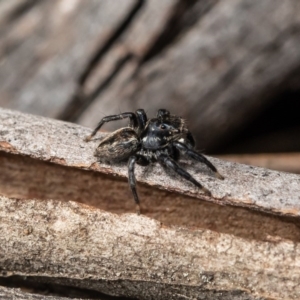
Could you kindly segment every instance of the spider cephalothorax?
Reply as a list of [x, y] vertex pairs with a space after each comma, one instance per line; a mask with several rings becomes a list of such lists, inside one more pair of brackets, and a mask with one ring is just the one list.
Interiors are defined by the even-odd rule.
[[133, 194], [137, 207], [138, 212], [140, 211], [139, 204], [139, 200], [136, 189], [136, 184], [134, 172], [135, 163], [145, 166], [150, 163], [158, 161], [164, 166], [173, 170], [178, 174], [198, 187], [206, 194], [211, 195], [210, 191], [204, 187], [177, 163], [181, 153], [195, 160], [206, 164], [216, 175], [219, 179], [223, 179], [211, 162], [206, 159], [202, 154], [197, 153], [194, 149], [195, 144], [194, 139], [187, 127], [185, 121], [181, 117], [170, 114], [166, 109], [159, 109], [156, 117], [148, 120], [144, 109], [138, 109], [135, 113], [130, 112], [104, 117], [99, 123], [91, 135], [86, 138], [88, 142], [97, 132], [101, 128], [103, 124], [107, 122], [129, 118], [129, 126], [120, 129], [110, 134], [99, 143], [94, 155], [105, 161], [123, 161], [128, 160], [129, 184]]

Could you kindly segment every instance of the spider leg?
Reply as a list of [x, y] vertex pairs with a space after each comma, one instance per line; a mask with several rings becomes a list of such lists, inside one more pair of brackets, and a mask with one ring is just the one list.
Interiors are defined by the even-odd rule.
[[137, 118], [138, 126], [140, 130], [144, 129], [148, 120], [147, 117], [146, 113], [145, 113], [144, 109], [138, 109], [137, 111], [136, 109], [136, 114]]
[[188, 143], [188, 144], [190, 147], [191, 148], [195, 147], [195, 141], [193, 136], [189, 130], [186, 135], [186, 139]]
[[137, 214], [140, 214], [140, 204], [139, 199], [136, 188], [136, 181], [134, 172], [135, 168], [135, 163], [137, 163], [144, 166], [149, 164], [149, 162], [146, 158], [141, 155], [134, 155], [129, 158], [128, 165], [128, 179], [129, 185], [133, 195], [135, 203], [136, 203], [136, 208]]
[[136, 155], [137, 158], [136, 163], [142, 166], [146, 166], [150, 164], [149, 160], [145, 157], [143, 155], [137, 154]]
[[172, 143], [176, 148], [193, 159], [200, 162], [205, 164], [208, 167], [215, 173], [216, 177], [222, 180], [225, 178], [218, 172], [216, 168], [207, 158], [193, 150], [188, 148], [185, 144], [184, 144], [180, 142], [176, 141]]
[[211, 196], [211, 192], [200, 184], [197, 180], [180, 166], [174, 160], [168, 156], [164, 154], [160, 154], [157, 158], [160, 163], [176, 172], [177, 174], [181, 176], [187, 180], [191, 182], [199, 188], [206, 194], [210, 196]]
[[132, 112], [127, 112], [123, 113], [116, 115], [107, 116], [103, 118], [102, 119], [98, 124], [92, 133], [92, 134], [85, 138], [86, 143], [87, 142], [91, 140], [92, 138], [103, 125], [108, 122], [113, 121], [120, 120], [125, 118], [129, 118], [131, 127], [135, 128], [138, 127], [138, 122], [136, 114]]

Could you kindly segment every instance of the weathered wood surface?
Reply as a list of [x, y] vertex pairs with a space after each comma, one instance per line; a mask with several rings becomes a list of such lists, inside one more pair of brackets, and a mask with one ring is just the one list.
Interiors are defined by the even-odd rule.
[[[266, 169], [232, 163], [210, 158], [221, 174], [226, 178], [222, 181], [214, 177], [212, 173], [200, 164], [196, 165], [186, 160], [184, 165], [191, 174], [213, 193], [211, 197], [203, 194], [191, 184], [177, 177], [167, 176], [164, 169], [158, 165], [148, 168], [137, 166], [136, 175], [138, 181], [169, 191], [179, 192], [185, 195], [195, 197], [220, 204], [227, 204], [241, 206], [281, 215], [300, 216], [300, 175], [277, 172]], [[12, 153], [24, 155], [41, 160], [53, 162], [65, 166], [97, 171], [112, 175], [127, 176], [127, 168], [126, 163], [114, 164], [99, 163], [93, 154], [99, 142], [97, 138], [87, 144], [84, 139], [90, 132], [90, 130], [71, 123], [65, 123], [53, 120], [6, 110], [0, 108], [0, 150]], [[97, 137], [104, 137], [103, 133]]]
[[36, 1], [22, 1], [0, 2], [0, 61], [0, 105], [18, 110], [76, 121], [92, 128], [102, 115], [143, 107], [152, 115], [159, 107], [166, 107], [188, 119], [201, 148], [209, 150], [225, 142], [260, 111], [271, 103], [274, 95], [289, 87], [299, 75], [300, 58], [299, 47], [300, 4], [298, 0], [257, 0], [151, 1], [138, 0], [134, 1], [68, 1], [50, 0]]
[[[63, 201], [70, 200], [80, 202], [107, 211], [120, 214], [134, 212], [135, 208], [131, 193], [126, 178], [107, 175], [102, 173], [61, 166], [56, 164], [41, 161], [27, 157], [0, 152], [0, 164], [1, 168], [0, 179], [0, 194], [19, 199], [39, 199], [43, 200], [52, 199]], [[157, 220], [168, 226], [182, 226], [192, 228], [201, 228], [234, 235], [238, 237], [263, 241], [272, 241], [280, 239], [290, 240], [296, 242], [300, 241], [299, 218], [281, 218], [236, 206], [222, 206], [198, 199], [158, 189], [138, 182], [138, 190], [142, 204], [142, 214]]]
[[[8, 196], [0, 196], [0, 232], [7, 233], [0, 236], [0, 264], [1, 276], [27, 276], [33, 280], [94, 290], [113, 295], [151, 299], [183, 299], [190, 298], [221, 299], [299, 299], [300, 262], [299, 257], [299, 176], [253, 167], [235, 164], [211, 158], [225, 178], [225, 182], [215, 179], [209, 171], [199, 165], [191, 165], [185, 161], [184, 165], [199, 180], [211, 189], [213, 197], [206, 200], [221, 204], [228, 203], [244, 207], [251, 198], [249, 207], [286, 216], [280, 218], [239, 208], [207, 204], [199, 200], [159, 191], [148, 185], [202, 198], [192, 186], [169, 174], [156, 165], [147, 170], [137, 167], [138, 180], [148, 184], [139, 187], [143, 209], [148, 215], [163, 221], [164, 225], [158, 221], [134, 214], [112, 214], [107, 211], [122, 213], [134, 211], [132, 196], [128, 191], [127, 182], [105, 174], [126, 176], [127, 170], [126, 164], [107, 165], [96, 162], [93, 153], [98, 141], [86, 143], [82, 140], [91, 131], [78, 125], [0, 109], [0, 193]], [[218, 198], [219, 193], [230, 193], [227, 198]], [[70, 198], [96, 207], [75, 203]], [[105, 208], [107, 212], [94, 207]], [[266, 189], [271, 192], [263, 194]]]
[[159, 223], [146, 217], [133, 214], [116, 215], [73, 202], [26, 200], [17, 200], [0, 197], [0, 229], [7, 234], [0, 236], [0, 263], [2, 276], [17, 275], [36, 277], [40, 280], [96, 290], [112, 295], [135, 297], [142, 299], [294, 299], [300, 298], [300, 265], [299, 244], [286, 240], [278, 240], [274, 242], [265, 242], [243, 239], [233, 236], [205, 230], [190, 230], [181, 228], [166, 228]]

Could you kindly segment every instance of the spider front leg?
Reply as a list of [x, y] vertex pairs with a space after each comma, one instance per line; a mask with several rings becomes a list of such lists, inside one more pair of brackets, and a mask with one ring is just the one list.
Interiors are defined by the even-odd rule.
[[149, 164], [149, 161], [144, 157], [140, 155], [130, 156], [128, 163], [128, 179], [129, 185], [133, 195], [135, 203], [136, 203], [136, 210], [137, 214], [140, 214], [140, 204], [139, 199], [136, 188], [136, 181], [134, 172], [135, 168], [135, 163], [137, 163], [143, 166], [145, 166]]
[[186, 137], [188, 145], [189, 146], [191, 146], [188, 148], [192, 148], [195, 147], [195, 141], [193, 136], [190, 131], [188, 131]]
[[131, 127], [135, 128], [138, 127], [138, 122], [136, 114], [131, 112], [125, 112], [127, 113], [122, 113], [118, 115], [113, 115], [104, 117], [98, 124], [92, 133], [92, 134], [85, 138], [86, 143], [87, 142], [91, 140], [92, 138], [102, 126], [106, 123], [111, 121], [115, 121], [120, 120], [125, 118], [129, 118], [130, 120]]
[[177, 148], [177, 149], [191, 158], [195, 160], [205, 164], [208, 167], [215, 173], [216, 177], [222, 180], [224, 180], [224, 177], [219, 173], [214, 165], [207, 159], [201, 154], [200, 154], [193, 150], [188, 148], [186, 145], [180, 142], [177, 141], [172, 144]]
[[179, 175], [191, 182], [204, 192], [206, 194], [209, 196], [211, 196], [211, 192], [207, 189], [204, 187], [186, 171], [175, 162], [175, 160], [164, 154], [160, 154], [158, 157], [158, 161], [162, 164], [168, 168], [172, 169], [174, 171]]

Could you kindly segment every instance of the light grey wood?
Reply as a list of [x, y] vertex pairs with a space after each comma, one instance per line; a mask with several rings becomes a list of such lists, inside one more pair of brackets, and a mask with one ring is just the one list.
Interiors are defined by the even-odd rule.
[[[227, 204], [255, 209], [265, 212], [282, 215], [300, 217], [300, 175], [274, 171], [266, 169], [229, 162], [210, 157], [209, 158], [225, 178], [223, 181], [216, 178], [205, 166], [188, 161], [184, 162], [186, 169], [201, 183], [213, 193], [211, 197], [205, 195], [191, 184], [177, 177], [167, 175], [161, 166], [156, 163], [150, 172], [146, 172], [147, 168], [136, 166], [136, 176], [138, 181], [162, 189], [176, 192], [220, 204]], [[83, 140], [92, 131], [81, 126], [3, 109], [0, 109], [0, 150], [12, 153], [29, 156], [39, 160], [48, 161], [65, 166], [89, 170], [126, 177], [128, 172], [126, 163], [112, 164], [99, 163], [93, 154], [99, 142], [99, 137], [104, 137], [105, 133], [101, 133], [92, 141], [87, 143]]]

